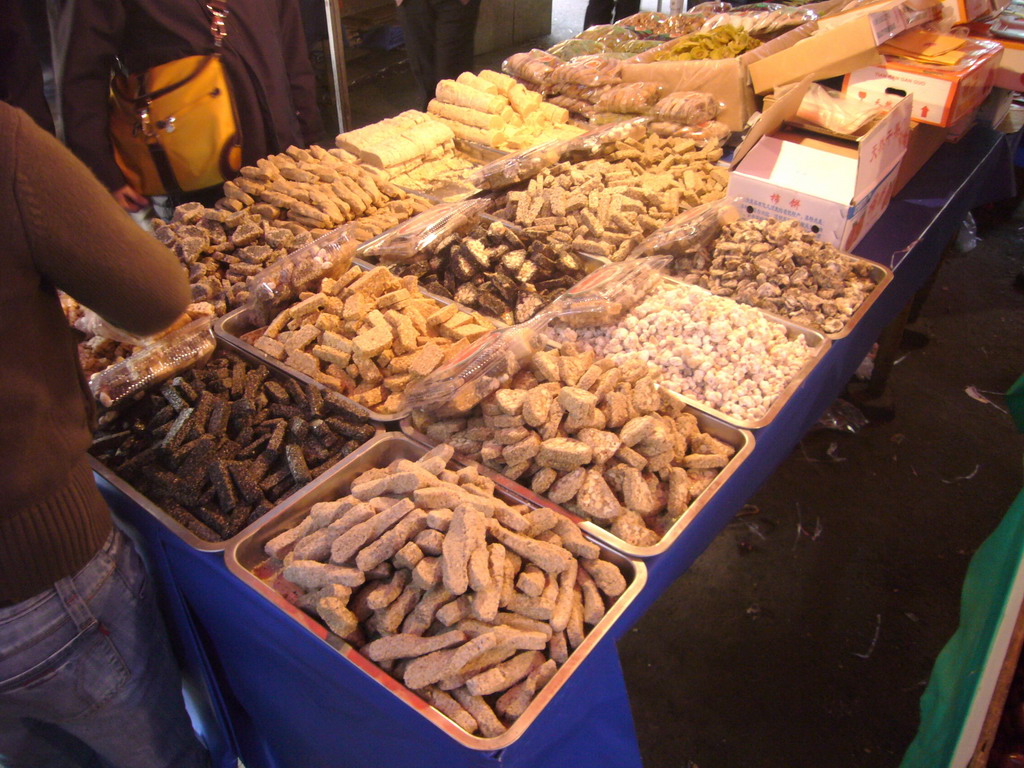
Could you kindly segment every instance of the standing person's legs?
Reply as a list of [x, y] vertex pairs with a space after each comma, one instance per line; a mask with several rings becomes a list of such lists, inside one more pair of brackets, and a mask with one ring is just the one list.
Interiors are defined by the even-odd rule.
[[435, 13], [429, 0], [403, 0], [397, 9], [399, 21], [403, 31], [404, 43], [413, 75], [420, 90], [420, 108], [425, 110], [427, 103], [433, 96], [437, 80], [435, 44]]
[[81, 768], [99, 766], [122, 768], [200, 768], [209, 764], [208, 756], [192, 730], [181, 692], [181, 680], [144, 566], [128, 539], [116, 529], [99, 553], [76, 576], [63, 579], [51, 589], [18, 604], [0, 610], [0, 763], [8, 768]]
[[589, 0], [585, 13], [584, 22], [584, 29], [601, 24], [610, 24], [613, 17], [613, 10], [615, 6], [615, 0]]
[[640, 12], [640, 0], [615, 0], [614, 21], [618, 22], [623, 19]]
[[479, 14], [480, 0], [470, 0], [464, 4], [458, 0], [434, 0], [434, 8], [436, 16], [435, 40], [436, 52], [436, 79], [433, 86], [442, 79], [453, 79], [465, 71], [473, 71], [475, 31]]

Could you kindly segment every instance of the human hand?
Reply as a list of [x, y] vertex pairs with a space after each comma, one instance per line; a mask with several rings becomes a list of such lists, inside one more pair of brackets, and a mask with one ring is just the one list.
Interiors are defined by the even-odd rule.
[[127, 184], [116, 190], [112, 191], [112, 195], [118, 204], [126, 211], [130, 213], [135, 213], [145, 208], [149, 205], [149, 199], [138, 192]]

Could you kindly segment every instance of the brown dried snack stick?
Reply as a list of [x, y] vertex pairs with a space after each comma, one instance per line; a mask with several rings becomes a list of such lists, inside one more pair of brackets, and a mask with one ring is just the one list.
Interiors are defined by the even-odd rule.
[[331, 631], [343, 639], [349, 639], [359, 628], [359, 621], [355, 614], [349, 609], [341, 598], [331, 596], [321, 599], [317, 605], [317, 613]]
[[453, 517], [453, 510], [445, 508], [439, 508], [428, 511], [427, 524], [429, 528], [444, 533], [448, 531]]
[[563, 664], [567, 661], [569, 653], [568, 649], [568, 645], [565, 632], [560, 632], [552, 636], [548, 644], [547, 653], [548, 657], [559, 665]]
[[513, 722], [521, 716], [535, 696], [536, 692], [549, 682], [557, 670], [558, 665], [553, 659], [548, 659], [538, 666], [531, 670], [526, 679], [511, 688], [498, 699], [495, 707], [498, 714], [508, 722]]
[[501, 508], [495, 508], [494, 513], [494, 518], [506, 528], [518, 533], [524, 533], [530, 528], [530, 522], [517, 510], [507, 505]]
[[506, 729], [483, 698], [478, 696], [474, 696], [461, 688], [453, 691], [454, 697], [470, 714], [477, 722], [480, 728], [481, 735], [487, 738], [497, 737], [504, 733]]
[[410, 572], [404, 569], [399, 569], [394, 572], [389, 581], [377, 585], [371, 588], [365, 599], [367, 607], [374, 611], [384, 609], [400, 596], [410, 582], [411, 576]]
[[432, 652], [464, 643], [468, 637], [463, 632], [455, 630], [427, 637], [416, 634], [402, 633], [380, 638], [369, 643], [361, 649], [361, 653], [368, 658], [378, 662], [393, 659], [418, 657]]
[[516, 581], [516, 588], [525, 595], [532, 597], [540, 597], [543, 591], [547, 581], [545, 572], [533, 564], [529, 564], [521, 570]]
[[454, 722], [465, 731], [471, 734], [475, 732], [478, 728], [476, 720], [472, 717], [466, 709], [447, 693], [432, 686], [423, 687], [419, 692], [428, 703]]
[[414, 690], [436, 683], [442, 679], [451, 667], [451, 661], [458, 649], [454, 648], [441, 650], [416, 658], [406, 666], [403, 677], [406, 686]]
[[296, 543], [292, 551], [293, 556], [298, 559], [306, 559], [322, 561], [329, 558], [333, 542], [341, 535], [356, 525], [369, 519], [375, 514], [368, 504], [357, 504], [349, 509], [341, 518], [318, 530], [304, 537]]
[[486, 588], [491, 583], [491, 574], [489, 568], [489, 553], [486, 547], [478, 547], [472, 551], [468, 564], [468, 574], [469, 586], [473, 591], [478, 592]]
[[519, 630], [534, 632], [540, 632], [549, 638], [553, 634], [549, 622], [529, 618], [520, 614], [504, 611], [500, 611], [496, 616], [494, 620], [494, 624], [504, 624]]
[[601, 551], [597, 544], [587, 540], [578, 526], [566, 517], [559, 515], [553, 530], [561, 538], [563, 547], [577, 557], [595, 559], [599, 557]]
[[594, 626], [604, 617], [606, 609], [601, 594], [592, 578], [584, 568], [579, 568], [577, 572], [577, 583], [581, 589], [583, 600], [583, 619], [585, 623]]
[[406, 515], [393, 527], [385, 532], [373, 542], [359, 551], [355, 560], [357, 568], [363, 571], [367, 571], [395, 555], [408, 540], [426, 528], [426, 521], [427, 513], [418, 509], [414, 509]]
[[556, 512], [546, 507], [539, 507], [523, 515], [530, 521], [530, 528], [525, 535], [534, 538], [538, 538], [545, 532], [552, 529], [554, 527], [559, 516]]
[[624, 592], [627, 586], [626, 580], [619, 568], [608, 561], [597, 559], [581, 559], [581, 563], [583, 567], [592, 578], [599, 589], [606, 595], [610, 597], [616, 597]]
[[532, 597], [519, 592], [513, 592], [503, 606], [510, 612], [515, 613], [534, 620], [549, 621], [554, 609], [554, 601], [545, 601], [540, 597]]
[[463, 620], [471, 614], [472, 595], [463, 595], [440, 607], [434, 617], [445, 626], [452, 626]]
[[401, 519], [415, 508], [414, 503], [407, 498], [396, 502], [370, 519], [353, 527], [335, 540], [331, 549], [331, 562], [338, 564], [347, 562], [370, 541], [378, 537], [392, 525]]
[[[421, 532], [414, 537], [413, 541], [418, 548], [425, 554], [431, 556], [437, 556], [441, 555], [444, 536], [443, 533], [433, 528], [428, 527], [427, 529]], [[428, 516], [428, 525], [429, 527], [429, 514]]]
[[541, 541], [531, 539], [503, 528], [497, 520], [486, 520], [488, 533], [508, 549], [550, 573], [559, 573], [567, 569], [573, 560], [572, 555], [564, 549]]
[[268, 541], [263, 550], [271, 557], [278, 559], [283, 559], [285, 551], [303, 537], [314, 531], [315, 522], [307, 516], [296, 526], [281, 533]]
[[583, 611], [582, 598], [579, 590], [573, 585], [570, 615], [568, 623], [565, 632], [569, 645], [573, 648], [577, 648], [583, 641], [585, 635], [583, 617]]
[[411, 570], [424, 558], [424, 552], [413, 540], [405, 544], [395, 555], [393, 559], [394, 565], [398, 568]]
[[432, 624], [439, 609], [450, 602], [454, 597], [444, 586], [439, 584], [425, 592], [423, 596], [413, 610], [408, 614], [401, 627], [402, 633], [422, 634], [426, 633]]
[[466, 683], [466, 689], [473, 695], [484, 696], [503, 691], [522, 680], [535, 668], [540, 666], [544, 661], [544, 655], [538, 651], [527, 651], [516, 656], [468, 679]]
[[313, 591], [304, 592], [296, 598], [295, 606], [311, 614], [316, 615], [316, 608], [320, 600], [326, 597], [335, 597], [342, 601], [346, 605], [351, 597], [352, 592], [351, 588], [336, 584], [331, 584]]
[[454, 510], [452, 522], [442, 545], [442, 576], [444, 584], [456, 595], [464, 594], [469, 587], [468, 565], [472, 551], [485, 543], [486, 520], [480, 511], [464, 503]]
[[566, 629], [569, 622], [573, 603], [573, 597], [576, 587], [578, 563], [575, 559], [570, 567], [558, 576], [558, 592], [550, 621], [553, 632], [560, 632]]
[[430, 589], [442, 583], [442, 566], [440, 557], [423, 557], [413, 570], [413, 584], [422, 589]]
[[398, 598], [384, 609], [375, 613], [378, 619], [378, 629], [381, 634], [392, 634], [396, 633], [406, 617], [419, 601], [424, 591], [411, 584], [406, 587]]
[[308, 590], [321, 588], [329, 584], [339, 584], [349, 587], [360, 586], [365, 580], [365, 576], [362, 572], [352, 568], [322, 563], [310, 560], [292, 560], [282, 571], [283, 578], [296, 585]]

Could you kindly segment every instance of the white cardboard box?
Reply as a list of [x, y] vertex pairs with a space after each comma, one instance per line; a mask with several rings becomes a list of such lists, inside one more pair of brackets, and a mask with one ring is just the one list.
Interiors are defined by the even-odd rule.
[[808, 84], [805, 80], [771, 106], [735, 153], [728, 193], [750, 211], [768, 217], [797, 219], [823, 240], [845, 251], [850, 251], [883, 212], [893, 194], [899, 165], [908, 146], [912, 97], [901, 98], [866, 135], [855, 140], [791, 129], [783, 124], [794, 116]]

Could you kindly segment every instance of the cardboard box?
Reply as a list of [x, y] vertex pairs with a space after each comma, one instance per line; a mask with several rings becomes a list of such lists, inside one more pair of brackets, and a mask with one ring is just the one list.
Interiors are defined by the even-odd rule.
[[866, 6], [855, 11], [835, 15], [819, 20], [817, 30], [813, 35], [771, 55], [749, 64], [750, 76], [755, 93], [763, 94], [778, 86], [799, 81], [808, 76], [817, 80], [843, 75], [857, 69], [882, 62], [882, 57], [877, 51], [877, 46], [910, 28], [936, 19], [939, 15], [939, 5], [928, 0], [890, 0]]
[[893, 193], [900, 163], [906, 151], [910, 127], [911, 97], [901, 99], [864, 135], [856, 140], [795, 129], [785, 125], [795, 114], [810, 81], [806, 80], [779, 98], [764, 114], [735, 153], [728, 192], [744, 208], [759, 215], [799, 220], [820, 238], [845, 251], [852, 249], [885, 209]]
[[942, 0], [942, 22], [949, 25], [965, 24], [990, 13], [992, 8], [989, 0]]
[[995, 72], [994, 81], [995, 87], [1003, 88], [1013, 91], [1024, 91], [1024, 40], [1006, 38], [998, 36], [996, 22], [988, 21], [976, 21], [969, 26], [972, 37], [1001, 44], [1004, 49], [1000, 62]]
[[893, 189], [893, 195], [897, 194], [924, 165], [946, 141], [947, 128], [912, 122], [907, 149], [900, 164]]
[[993, 87], [995, 73], [1002, 55], [1002, 48], [999, 44], [976, 40], [966, 40], [961, 50], [969, 54], [958, 67], [930, 65], [905, 59], [886, 56], [884, 64], [863, 68], [850, 73], [844, 78], [843, 92], [853, 97], [887, 105], [907, 95], [914, 95], [913, 119], [918, 122], [945, 127], [949, 127], [980, 106]]

